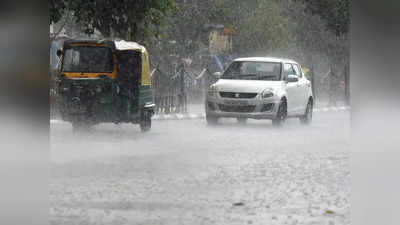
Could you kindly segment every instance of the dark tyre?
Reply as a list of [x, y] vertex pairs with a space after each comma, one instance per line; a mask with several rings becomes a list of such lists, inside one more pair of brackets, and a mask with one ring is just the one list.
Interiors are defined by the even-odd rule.
[[146, 112], [142, 114], [140, 122], [140, 128], [142, 132], [147, 132], [151, 130], [151, 114]]
[[313, 115], [313, 103], [311, 99], [310, 99], [307, 104], [307, 106], [305, 114], [299, 118], [301, 123], [301, 124], [306, 125], [310, 125], [312, 121]]
[[287, 113], [287, 106], [286, 101], [282, 100], [279, 106], [278, 111], [276, 116], [272, 121], [273, 126], [278, 127], [282, 126], [284, 123], [286, 119]]
[[247, 120], [247, 118], [237, 118], [238, 123], [241, 124], [246, 124]]
[[206, 118], [207, 124], [212, 126], [213, 125], [217, 125], [218, 123], [218, 117], [206, 115]]

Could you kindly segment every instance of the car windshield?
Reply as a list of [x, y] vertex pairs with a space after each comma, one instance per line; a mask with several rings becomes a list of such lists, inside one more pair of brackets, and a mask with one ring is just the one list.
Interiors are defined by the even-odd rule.
[[240, 61], [236, 61], [231, 64], [221, 77], [221, 79], [229, 79], [252, 80], [280, 80], [281, 74], [281, 63], [273, 62], [258, 62]]
[[63, 59], [63, 63], [62, 72], [76, 72], [107, 73], [111, 73], [113, 70], [113, 61], [112, 54], [110, 49], [105, 47], [81, 46], [74, 47], [66, 49]]

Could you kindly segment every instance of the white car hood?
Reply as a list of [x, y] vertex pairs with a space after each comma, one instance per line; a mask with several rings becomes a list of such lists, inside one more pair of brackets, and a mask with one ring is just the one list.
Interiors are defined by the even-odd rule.
[[215, 86], [217, 91], [230, 92], [251, 93], [260, 93], [266, 89], [268, 88], [279, 89], [282, 85], [282, 81], [273, 81], [251, 80], [236, 80], [220, 79], [213, 85]]

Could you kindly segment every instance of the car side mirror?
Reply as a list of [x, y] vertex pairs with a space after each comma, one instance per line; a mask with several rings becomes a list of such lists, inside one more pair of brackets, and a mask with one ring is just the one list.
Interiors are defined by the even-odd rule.
[[63, 51], [60, 49], [58, 49], [56, 53], [56, 54], [60, 59], [63, 54]]
[[298, 82], [299, 78], [297, 75], [288, 75], [286, 79], [287, 82], [289, 83]]
[[215, 72], [214, 71], [213, 76], [218, 79], [222, 76], [222, 73], [220, 72]]

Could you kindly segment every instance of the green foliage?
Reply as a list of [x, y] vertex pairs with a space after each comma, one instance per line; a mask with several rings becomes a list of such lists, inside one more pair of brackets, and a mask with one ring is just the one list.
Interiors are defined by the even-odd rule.
[[106, 37], [114, 36], [130, 40], [140, 41], [146, 39], [151, 34], [158, 30], [148, 30], [155, 26], [161, 26], [163, 23], [163, 19], [167, 11], [176, 9], [174, 0], [122, 0], [118, 1], [110, 0], [71, 0], [67, 1], [59, 0], [51, 0], [49, 4], [55, 6], [49, 10], [54, 11], [50, 20], [56, 22], [60, 19], [59, 15], [66, 9], [73, 12], [76, 22], [84, 25], [84, 32], [88, 34], [93, 34], [96, 29], [98, 30]]
[[263, 54], [268, 54], [268, 52], [278, 49], [287, 47], [290, 41], [291, 37], [290, 31], [288, 25], [288, 18], [283, 15], [283, 12], [279, 5], [273, 0], [259, 0], [255, 1], [250, 1], [248, 5], [241, 4], [239, 9], [242, 9], [241, 13], [237, 13], [233, 21], [236, 22], [232, 25], [238, 29], [238, 35], [236, 39], [235, 48], [243, 52]]
[[348, 59], [348, 52], [349, 8], [350, 0], [207, 0], [54, 0], [50, 0], [50, 22], [56, 22], [68, 11], [74, 14], [74, 26], [79, 26], [86, 34], [91, 34], [96, 30], [100, 31], [104, 37], [118, 37], [143, 43], [148, 47], [152, 57], [158, 57], [157, 62], [174, 55], [181, 58], [191, 57], [207, 50], [209, 34], [208, 26], [221, 24], [227, 27], [232, 27], [238, 32], [233, 38], [233, 51], [242, 55], [263, 55], [294, 56], [300, 61], [311, 63], [313, 56], [323, 56], [328, 61], [334, 61], [340, 64]]
[[322, 19], [326, 21], [327, 27], [330, 31], [334, 32], [338, 36], [343, 34], [347, 34], [349, 32], [350, 4], [350, 0], [299, 0], [307, 3], [307, 8], [312, 14], [319, 15]]
[[65, 1], [61, 0], [50, 0], [49, 3], [49, 4], [50, 24], [58, 22], [62, 17], [65, 12], [66, 8]]
[[212, 19], [216, 9], [212, 1], [208, 0], [176, 0], [177, 11], [170, 12], [168, 16], [167, 25], [164, 30], [164, 34], [163, 39], [168, 40], [172, 40], [176, 42], [175, 47], [175, 51], [179, 53], [182, 56], [194, 54], [198, 50], [201, 48], [200, 43], [207, 43], [208, 39], [208, 33], [205, 27], [213, 23]]
[[221, 24], [227, 27], [232, 27], [239, 32], [234, 38], [234, 48], [236, 52], [247, 53], [259, 51], [264, 52], [273, 49], [277, 49], [287, 45], [290, 39], [290, 33], [288, 29], [288, 19], [281, 13], [283, 12], [276, 0], [248, 0], [244, 1], [240, 0], [176, 0], [178, 10], [175, 14], [170, 14], [166, 31], [169, 38], [178, 42], [178, 46], [181, 47], [184, 53], [193, 52], [200, 49], [201, 43], [207, 46], [208, 42], [208, 31], [207, 26]]

